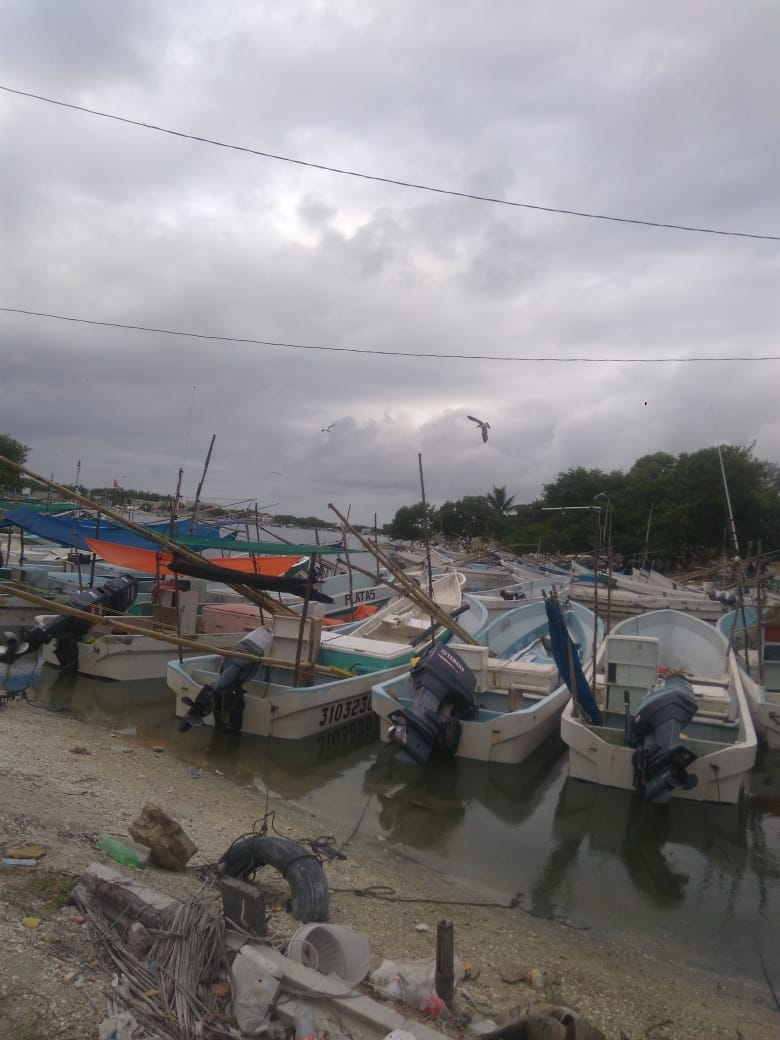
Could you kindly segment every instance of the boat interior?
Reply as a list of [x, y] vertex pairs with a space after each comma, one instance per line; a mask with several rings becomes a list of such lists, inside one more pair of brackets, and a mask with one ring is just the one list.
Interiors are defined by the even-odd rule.
[[661, 678], [674, 672], [682, 675], [690, 683], [698, 708], [696, 715], [684, 728], [683, 733], [693, 751], [700, 755], [711, 753], [714, 745], [727, 746], [740, 739], [740, 723], [737, 704], [728, 674], [703, 676], [690, 673], [681, 668], [671, 668], [660, 662], [660, 642], [658, 638], [629, 635], [610, 635], [597, 671], [594, 692], [598, 704], [604, 714], [603, 726], [588, 726], [607, 742], [623, 746], [625, 742], [626, 711], [635, 714], [642, 700]]

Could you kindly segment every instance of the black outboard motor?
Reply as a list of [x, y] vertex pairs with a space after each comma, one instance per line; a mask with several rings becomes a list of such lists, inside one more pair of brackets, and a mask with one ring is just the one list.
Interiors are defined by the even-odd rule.
[[[55, 653], [61, 668], [75, 670], [78, 665], [78, 643], [90, 628], [91, 622], [62, 613], [43, 624], [24, 630], [25, 652], [35, 653], [41, 646], [57, 639]], [[138, 580], [130, 574], [119, 574], [97, 587], [86, 589], [65, 601], [65, 606], [86, 612], [90, 612], [98, 608], [117, 614], [124, 614], [134, 602], [138, 591]]]
[[411, 707], [398, 709], [390, 715], [389, 740], [403, 749], [413, 761], [421, 765], [426, 763], [434, 750], [451, 755], [455, 755], [461, 736], [461, 720], [477, 719], [479, 710], [476, 694], [476, 679], [473, 673], [458, 655], [444, 644], [435, 644], [427, 649], [411, 671], [415, 697]]
[[637, 748], [633, 755], [634, 787], [646, 801], [656, 804], [664, 804], [670, 800], [676, 787], [691, 791], [697, 784], [699, 778], [688, 774], [687, 768], [698, 757], [680, 737], [681, 731], [698, 711], [690, 683], [682, 676], [672, 675], [661, 682], [643, 698], [632, 720], [627, 710], [626, 739], [630, 746]]
[[242, 684], [252, 679], [257, 673], [261, 664], [260, 658], [268, 652], [273, 638], [269, 629], [261, 625], [239, 641], [232, 649], [257, 655], [258, 660], [253, 661], [225, 656], [215, 682], [202, 687], [195, 699], [183, 696], [182, 701], [188, 705], [188, 711], [179, 724], [179, 732], [185, 732], [194, 726], [200, 726], [208, 715], [213, 713], [215, 727], [239, 731], [242, 725], [245, 693]]

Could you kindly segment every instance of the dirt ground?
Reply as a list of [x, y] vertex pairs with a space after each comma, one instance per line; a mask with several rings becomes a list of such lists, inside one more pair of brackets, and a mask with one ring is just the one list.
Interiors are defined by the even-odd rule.
[[[183, 873], [146, 867], [143, 882], [180, 899], [197, 892], [208, 869], [238, 836], [253, 830], [266, 805], [256, 789], [240, 788], [215, 772], [201, 771], [197, 777], [170, 755], [90, 724], [14, 702], [0, 709], [0, 850], [37, 844], [47, 851], [36, 867], [0, 867], [0, 1038], [11, 1040], [93, 1040], [112, 992], [112, 975], [99, 962], [58, 875], [77, 878], [92, 861], [118, 866], [96, 847], [101, 832], [127, 839], [127, 829], [147, 801], [154, 801], [178, 821], [199, 849]], [[768, 988], [696, 970], [674, 961], [674, 951], [653, 953], [595, 939], [587, 933], [484, 900], [453, 878], [441, 879], [373, 838], [334, 833], [332, 822], [315, 818], [292, 804], [273, 802], [276, 831], [293, 840], [331, 835], [347, 857], [324, 862], [329, 886], [329, 921], [351, 926], [368, 934], [373, 967], [386, 957], [395, 961], [435, 957], [437, 922], [453, 922], [456, 954], [477, 976], [460, 984], [469, 1000], [488, 1018], [545, 996], [527, 981], [532, 968], [546, 973], [549, 997], [579, 1011], [610, 1040], [775, 1040], [780, 1034], [780, 1017]], [[299, 925], [283, 907], [284, 881], [278, 876], [267, 879], [274, 937], [283, 942]]]

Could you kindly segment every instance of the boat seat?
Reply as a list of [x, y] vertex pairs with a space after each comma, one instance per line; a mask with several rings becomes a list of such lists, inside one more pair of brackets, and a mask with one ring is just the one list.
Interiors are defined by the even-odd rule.
[[726, 681], [704, 679], [693, 682], [689, 679], [698, 708], [697, 717], [705, 716], [730, 721], [734, 721], [736, 717], [729, 691], [726, 687]]
[[623, 709], [626, 694], [628, 694], [630, 710], [635, 712], [640, 702], [657, 681], [659, 664], [659, 640], [655, 637], [647, 637], [623, 635], [609, 635], [607, 638], [605, 660], [605, 705], [613, 710]]
[[545, 695], [557, 687], [561, 683], [557, 666], [551, 662], [544, 663], [519, 660], [505, 660], [498, 658], [488, 658], [486, 676], [487, 685], [500, 689], [519, 687]]
[[[366, 656], [377, 656], [377, 647], [375, 638], [358, 636], [347, 633], [342, 635], [336, 635], [323, 641], [322, 650], [331, 650], [346, 653], [354, 653]], [[410, 652], [410, 647], [408, 643], [400, 641], [392, 642], [384, 640], [382, 648], [383, 656], [395, 656]]]

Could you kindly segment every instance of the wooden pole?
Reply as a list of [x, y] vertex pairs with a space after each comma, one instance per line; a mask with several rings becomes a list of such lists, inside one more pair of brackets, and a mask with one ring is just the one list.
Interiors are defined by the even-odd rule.
[[421, 453], [418, 453], [418, 460], [420, 477], [421, 497], [423, 508], [423, 533], [426, 556], [426, 560], [428, 575], [428, 593], [432, 598], [432, 569], [428, 523], [428, 514], [426, 501]]
[[438, 604], [403, 573], [382, 551], [378, 546], [374, 546], [349, 524], [332, 503], [328, 506], [339, 518], [348, 530], [368, 552], [372, 553], [396, 579], [398, 583], [404, 590], [403, 594], [443, 626], [461, 641], [473, 645], [480, 645], [475, 638], [441, 610]]
[[454, 927], [452, 921], [440, 920], [437, 925], [435, 984], [436, 993], [450, 1010], [453, 1006], [454, 992]]
[[[0, 455], [0, 464], [7, 466], [15, 471], [28, 476], [45, 486], [50, 487], [66, 497], [70, 497], [87, 508], [97, 512], [102, 511], [107, 518], [113, 520], [144, 538], [154, 541], [168, 551], [177, 553], [184, 558], [197, 562], [203, 562], [199, 555], [186, 547], [178, 545], [173, 541], [164, 537], [157, 532], [143, 527], [105, 507], [101, 506], [90, 499], [43, 477], [24, 467]], [[244, 585], [229, 583], [225, 583], [246, 599], [267, 610], [272, 614], [279, 613], [291, 616], [296, 612], [261, 592]]]

